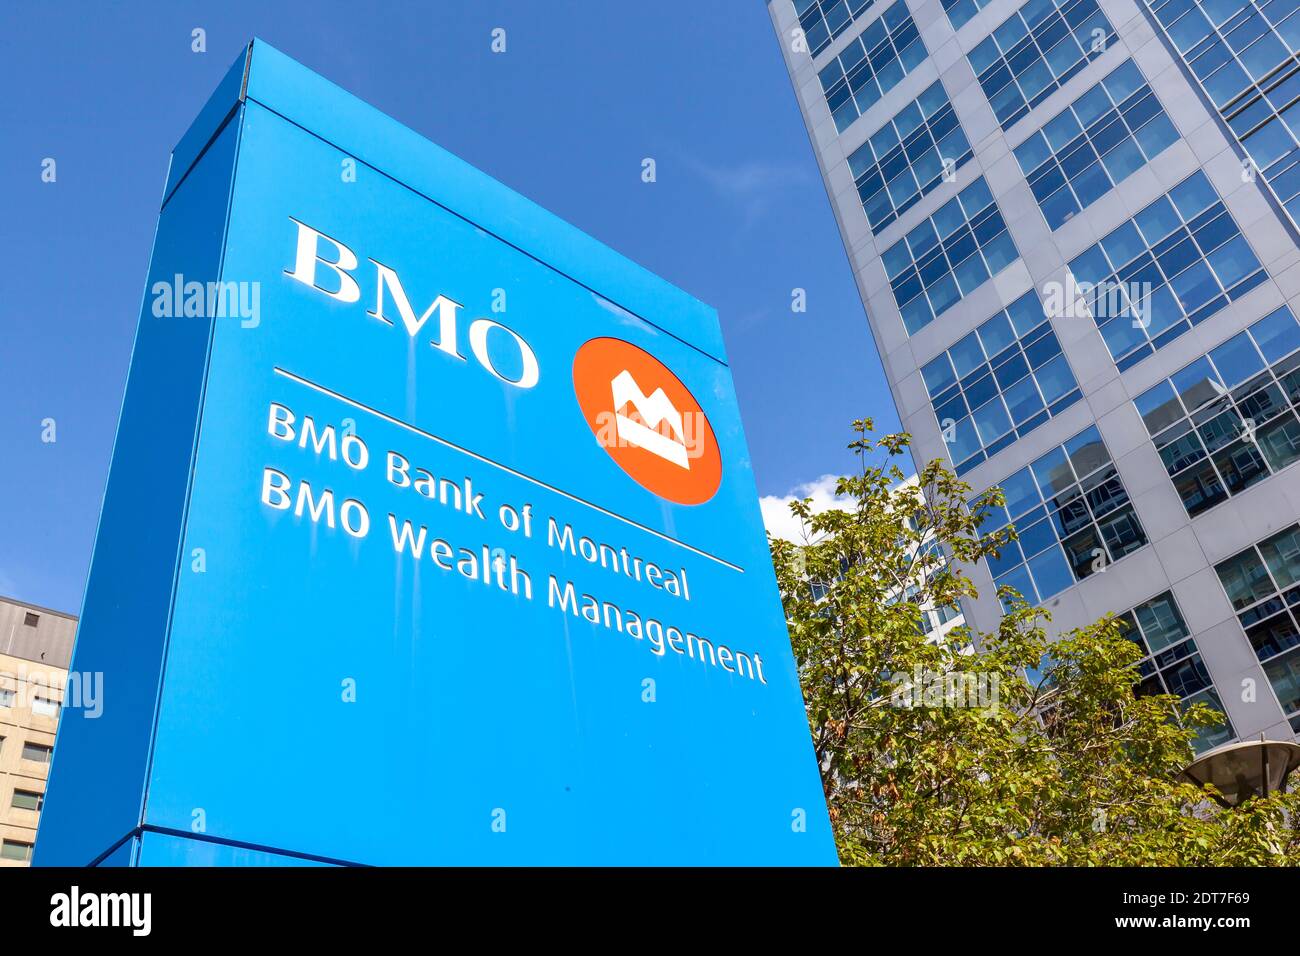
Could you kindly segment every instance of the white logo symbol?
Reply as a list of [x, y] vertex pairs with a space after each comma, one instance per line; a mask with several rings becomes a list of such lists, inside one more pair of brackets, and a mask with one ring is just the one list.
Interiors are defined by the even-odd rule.
[[[662, 388], [656, 389], [648, 398], [642, 391], [630, 372], [625, 369], [611, 381], [614, 404], [617, 435], [621, 441], [641, 448], [685, 469], [690, 468], [684, 437], [684, 427], [681, 413], [674, 407]], [[656, 430], [662, 422], [667, 422], [676, 438]], [[624, 408], [630, 405], [642, 421], [631, 419]]]

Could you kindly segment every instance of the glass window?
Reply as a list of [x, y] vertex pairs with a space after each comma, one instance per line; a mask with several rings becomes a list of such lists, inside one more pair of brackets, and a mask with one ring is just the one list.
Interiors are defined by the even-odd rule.
[[942, 4], [954, 30], [958, 30], [989, 2], [989, 0], [942, 0]]
[[1300, 348], [1300, 325], [1296, 321], [1287, 307], [1281, 307], [1251, 326], [1250, 334], [1267, 361], [1273, 362]]
[[1295, 224], [1300, 208], [1300, 171], [1293, 166], [1300, 143], [1296, 135], [1300, 125], [1289, 121], [1288, 108], [1300, 83], [1300, 66], [1294, 59], [1300, 51], [1300, 19], [1293, 0], [1209, 0], [1199, 10], [1192, 3], [1145, 0], [1189, 67], [1256, 166], [1263, 180]]
[[1025, 469], [1003, 481], [1001, 485], [1006, 502], [1006, 508], [1012, 519], [1018, 518], [1032, 508], [1040, 504], [1041, 500], [1037, 487], [1029, 470]]
[[[837, 127], [841, 132], [925, 59], [928, 55], [905, 1], [896, 0], [838, 55], [836, 65], [824, 67], [819, 75], [826, 99]], [[831, 41], [829, 35], [819, 47], [812, 42], [813, 29], [805, 27], [814, 56]]]
[[958, 474], [962, 474], [1072, 405], [1080, 397], [1076, 382], [1036, 294], [1031, 290], [924, 367], [923, 375], [935, 415]]
[[[1196, 515], [1300, 459], [1300, 389], [1291, 387], [1296, 350], [1300, 348], [1300, 325], [1287, 307], [1281, 307], [1137, 397], [1135, 403], [1190, 517]], [[1273, 363], [1265, 366], [1265, 354]]]
[[[1001, 127], [1005, 130], [1027, 114], [1029, 110], [1100, 54], [1115, 35], [1110, 23], [1097, 7], [1095, 0], [1031, 0], [994, 30], [992, 35], [970, 52], [968, 59]], [[1099, 30], [1104, 43], [1094, 44], [1094, 30]]]
[[1189, 410], [1194, 410], [1224, 393], [1224, 389], [1211, 363], [1204, 356], [1173, 375], [1170, 380], [1183, 406]]
[[1150, 434], [1155, 435], [1183, 416], [1183, 410], [1170, 382], [1166, 380], [1143, 393], [1135, 400], [1135, 404]]
[[856, 20], [874, 6], [874, 0], [799, 0], [796, 6], [800, 26], [804, 31], [810, 53], [815, 58]]
[[1209, 357], [1218, 373], [1218, 377], [1229, 389], [1244, 381], [1264, 368], [1263, 360], [1247, 332], [1243, 331], [1209, 353]]
[[32, 844], [17, 840], [5, 839], [0, 842], [0, 858], [19, 861], [31, 861]]
[[993, 531], [1011, 523], [1018, 533], [1018, 551], [1010, 549], [991, 568], [996, 583], [1014, 586], [1029, 601], [1043, 601], [1148, 543], [1146, 536], [1096, 427], [1090, 427], [999, 483], [1007, 500], [1007, 511], [990, 514], [983, 532]]
[[1269, 577], [1266, 567], [1256, 551], [1252, 548], [1216, 566], [1216, 571], [1235, 610], [1241, 610], [1275, 593], [1277, 589]]
[[1288, 587], [1300, 580], [1300, 528], [1293, 527], [1279, 534], [1264, 540], [1258, 545], [1275, 583], [1282, 588]]
[[1140, 627], [1149, 653], [1158, 652], [1188, 636], [1189, 632], [1171, 592], [1166, 593], [1134, 609], [1135, 616]]
[[[908, 333], [915, 333], [989, 277], [998, 273], [1019, 256], [982, 176], [884, 252], [883, 258], [893, 294]], [[965, 278], [958, 292], [957, 278]]]
[[1194, 746], [1200, 752], [1231, 740], [1235, 734], [1218, 694], [1211, 681], [1172, 593], [1165, 592], [1118, 617], [1123, 633], [1141, 649], [1143, 656], [1138, 665], [1142, 679], [1137, 690], [1141, 694], [1170, 694], [1180, 697], [1184, 710], [1195, 703], [1204, 703], [1223, 714], [1223, 724], [1202, 732]]
[[1169, 191], [1169, 197], [1177, 210], [1185, 220], [1189, 220], [1216, 203], [1219, 197], [1203, 174], [1195, 174]]
[[[1009, 316], [1005, 311], [996, 315], [981, 325], [977, 331], [985, 353], [989, 356], [998, 356], [1005, 349], [1015, 343], [1017, 336], [1013, 330]], [[1032, 299], [1031, 295], [1022, 297]]]
[[1110, 463], [1111, 459], [1096, 426], [1092, 426], [1066, 442], [1062, 447], [1068, 456], [1074, 474], [1082, 476], [1090, 474]]
[[[1030, 137], [1014, 152], [1051, 229], [1056, 229], [1152, 159], [1177, 139], [1176, 133], [1132, 60], [1118, 67]], [[1112, 118], [1107, 122], [1089, 125], [1104, 115]], [[1148, 108], [1138, 110], [1131, 107], [1148, 102]], [[1151, 130], [1145, 137], [1137, 135], [1144, 130]]]
[[43, 801], [43, 794], [19, 789], [14, 790], [11, 800], [11, 808], [35, 811], [40, 811]]
[[1182, 221], [1174, 205], [1167, 196], [1155, 200], [1135, 216], [1133, 222], [1139, 231], [1140, 239], [1136, 241], [1137, 249], [1134, 254], [1147, 246], [1153, 246], [1180, 227]]
[[1300, 524], [1292, 526], [1218, 564], [1215, 569], [1224, 589], [1286, 715], [1294, 724], [1300, 715], [1300, 629], [1294, 615], [1293, 596], [1281, 593], [1300, 575]]
[[[1069, 263], [1076, 281], [1094, 284], [1087, 304], [1120, 371], [1126, 370], [1263, 281], [1266, 275], [1203, 173], [1199, 171]], [[1113, 314], [1112, 303], [1123, 303], [1118, 315]], [[1195, 237], [1190, 227], [1197, 225]]]
[[1112, 268], [1115, 269], [1130, 262], [1147, 249], [1142, 235], [1133, 223], [1125, 223], [1109, 234], [1101, 241], [1101, 249], [1106, 255]]
[[1044, 599], [1048, 596], [1058, 594], [1073, 584], [1075, 579], [1073, 570], [1065, 558], [1060, 548], [1053, 547], [1028, 560], [1028, 566], [1039, 593]]
[[849, 157], [850, 168], [872, 232], [876, 234], [892, 223], [923, 196], [929, 194], [974, 156], [940, 81], [936, 81], [914, 101], [909, 104]]
[[[1218, 280], [1217, 287], [1225, 289], [1230, 289], [1257, 269], [1259, 264], [1248, 244], [1242, 235], [1236, 235], [1207, 256], [1207, 262]], [[1218, 288], [1211, 288], [1211, 294], [1218, 294]]]
[[922, 376], [930, 396], [938, 395], [957, 382], [953, 369], [952, 362], [947, 353], [943, 353], [922, 368]]
[[29, 742], [24, 742], [22, 752], [22, 759], [43, 763], [49, 763], [52, 752], [52, 747], [40, 744]]

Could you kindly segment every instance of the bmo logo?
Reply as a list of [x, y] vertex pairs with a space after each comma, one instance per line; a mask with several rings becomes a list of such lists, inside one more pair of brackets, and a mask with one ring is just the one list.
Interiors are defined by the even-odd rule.
[[573, 369], [575, 394], [584, 416], [598, 443], [631, 478], [654, 494], [679, 504], [694, 505], [710, 500], [721, 484], [721, 459], [717, 440], [701, 407], [683, 383], [668, 368], [644, 350], [617, 338], [596, 338], [585, 343], [576, 353]]
[[[373, 307], [365, 315], [391, 326], [396, 326], [398, 321], [411, 339], [427, 335], [430, 347], [457, 361], [467, 361], [461, 350], [460, 328], [462, 304], [440, 294], [418, 315], [396, 271], [371, 257], [369, 263], [375, 276]], [[340, 303], [352, 305], [361, 301], [362, 289], [355, 274], [359, 267], [359, 256], [344, 243], [290, 216], [297, 229], [293, 268], [284, 270], [285, 275]], [[502, 383], [522, 389], [532, 389], [540, 380], [540, 368], [536, 355], [528, 343], [511, 328], [494, 320], [480, 317], [470, 322], [467, 332], [470, 353], [483, 370]], [[489, 345], [490, 336], [497, 338], [499, 350], [514, 354], [514, 369], [502, 369]]]
[[[626, 474], [650, 492], [677, 504], [694, 505], [710, 500], [720, 486], [722, 469], [718, 443], [704, 412], [687, 388], [669, 369], [643, 349], [617, 338], [605, 337], [584, 342], [573, 359], [574, 391], [584, 416], [600, 444]], [[356, 251], [340, 240], [291, 217], [296, 230], [293, 264], [283, 275], [339, 303], [360, 306], [364, 297], [374, 304], [364, 312], [367, 317], [404, 332], [410, 340], [421, 340], [438, 353], [461, 363], [471, 357], [482, 370], [504, 384], [524, 391], [536, 388], [542, 375], [538, 359], [528, 342], [507, 325], [484, 317], [472, 319], [462, 335], [462, 304], [440, 293], [422, 309], [413, 304], [396, 270], [371, 257], [364, 268]]]

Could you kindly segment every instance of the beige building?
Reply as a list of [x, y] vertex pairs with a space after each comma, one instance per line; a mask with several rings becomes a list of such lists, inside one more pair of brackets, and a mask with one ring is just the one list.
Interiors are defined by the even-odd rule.
[[77, 619], [66, 614], [0, 597], [0, 866], [29, 866], [46, 785], [50, 758], [67, 685], [67, 677]]

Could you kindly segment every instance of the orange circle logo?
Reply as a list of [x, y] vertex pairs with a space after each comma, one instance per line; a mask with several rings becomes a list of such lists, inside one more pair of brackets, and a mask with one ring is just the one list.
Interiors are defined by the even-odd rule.
[[599, 444], [630, 477], [656, 495], [682, 505], [702, 504], [715, 494], [721, 482], [722, 466], [718, 444], [703, 410], [687, 388], [668, 368], [644, 350], [617, 338], [597, 338], [584, 343], [575, 356], [573, 371], [575, 393], [583, 413]]

